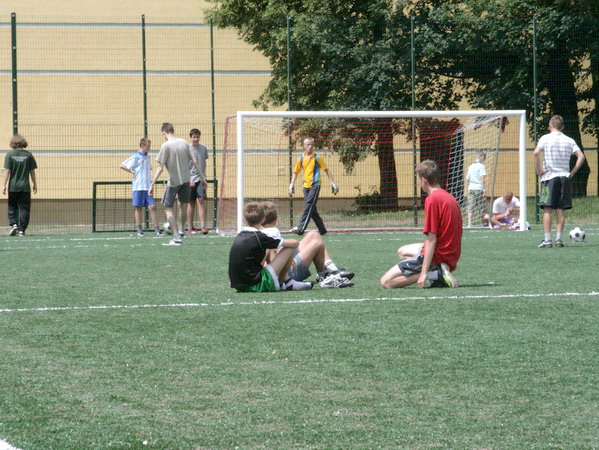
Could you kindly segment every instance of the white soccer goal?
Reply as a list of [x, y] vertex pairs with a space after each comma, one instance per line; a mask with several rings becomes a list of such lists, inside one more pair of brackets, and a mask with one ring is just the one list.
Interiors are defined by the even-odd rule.
[[[526, 123], [524, 110], [500, 110], [492, 111], [241, 111], [227, 119], [218, 194], [217, 232], [235, 234], [243, 225], [243, 206], [247, 201], [273, 200], [279, 207], [279, 225], [282, 230], [292, 228], [303, 210], [301, 174], [296, 183], [296, 195], [290, 199], [287, 194], [292, 167], [303, 151], [302, 142], [305, 137], [315, 138], [316, 152], [322, 156], [340, 188], [338, 196], [331, 195], [328, 179], [323, 175], [321, 193], [317, 207], [330, 231], [414, 229], [423, 226], [422, 205], [423, 197], [413, 169], [423, 159], [434, 159], [441, 167], [443, 187], [453, 194], [461, 205], [466, 224], [467, 194], [466, 171], [478, 153], [485, 152], [487, 173], [486, 190], [488, 204], [508, 190], [521, 198], [520, 229], [526, 230]], [[315, 229], [311, 223], [307, 229]]]

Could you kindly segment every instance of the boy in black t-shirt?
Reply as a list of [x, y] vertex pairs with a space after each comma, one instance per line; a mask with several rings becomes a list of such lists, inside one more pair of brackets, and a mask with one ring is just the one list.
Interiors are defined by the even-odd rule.
[[273, 292], [281, 290], [308, 290], [312, 288], [312, 282], [300, 282], [290, 279], [287, 273], [293, 259], [294, 251], [300, 243], [293, 239], [286, 239], [282, 241], [282, 248], [269, 264], [264, 267], [263, 262], [267, 249], [277, 249], [281, 241], [268, 236], [257, 229], [264, 220], [264, 210], [261, 204], [257, 202], [250, 202], [244, 206], [244, 221], [246, 225], [237, 236], [232, 245], [229, 256], [229, 275], [231, 286], [239, 292]]

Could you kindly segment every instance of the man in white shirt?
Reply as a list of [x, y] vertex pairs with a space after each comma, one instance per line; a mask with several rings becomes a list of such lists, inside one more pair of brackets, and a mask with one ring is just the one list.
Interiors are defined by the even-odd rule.
[[519, 221], [519, 214], [520, 202], [518, 198], [514, 196], [511, 191], [507, 191], [503, 196], [496, 199], [493, 204], [492, 211], [493, 215], [491, 219], [494, 227], [504, 229], [511, 229], [518, 225]]
[[[549, 248], [553, 247], [551, 236], [552, 211], [556, 211], [556, 247], [563, 247], [562, 235], [565, 225], [565, 210], [572, 208], [571, 179], [584, 163], [585, 157], [575, 141], [562, 133], [564, 126], [564, 120], [560, 115], [555, 115], [550, 119], [548, 128], [550, 133], [541, 137], [534, 151], [536, 170], [538, 175], [541, 179], [541, 189], [539, 205], [543, 210], [544, 238], [538, 248]], [[570, 159], [573, 154], [578, 158], [574, 166], [570, 170]], [[542, 151], [544, 155], [542, 165], [540, 155]]]

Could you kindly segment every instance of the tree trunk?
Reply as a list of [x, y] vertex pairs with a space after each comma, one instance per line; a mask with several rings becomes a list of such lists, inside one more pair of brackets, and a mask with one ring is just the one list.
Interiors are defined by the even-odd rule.
[[[550, 52], [546, 72], [551, 78], [550, 82], [544, 83], [547, 87], [552, 104], [554, 113], [561, 115], [564, 119], [564, 134], [574, 139], [581, 149], [584, 151], [582, 144], [581, 137], [574, 76], [568, 60], [568, 55], [560, 49]], [[574, 177], [572, 181], [572, 195], [575, 197], [585, 197], [587, 194], [587, 186], [590, 173], [590, 168], [587, 161], [586, 161]], [[574, 155], [569, 162], [572, 168], [576, 160]]]
[[396, 165], [394, 156], [393, 141], [393, 132], [391, 119], [383, 118], [385, 119], [377, 119], [377, 134], [376, 147], [378, 159], [380, 178], [381, 211], [393, 211], [398, 209], [398, 193]]

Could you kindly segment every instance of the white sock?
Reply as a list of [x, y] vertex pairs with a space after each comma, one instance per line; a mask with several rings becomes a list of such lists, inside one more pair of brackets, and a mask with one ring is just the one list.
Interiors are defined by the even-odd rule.
[[556, 235], [556, 240], [561, 240], [562, 234], [561, 232], [557, 232]]
[[335, 264], [330, 258], [329, 260], [325, 261], [325, 268], [326, 268], [328, 272], [333, 272], [339, 270]]
[[544, 235], [544, 239], [546, 242], [550, 242], [551, 240], [551, 233], [545, 233]]
[[434, 270], [427, 272], [427, 279], [432, 281], [440, 279], [439, 278], [439, 270], [435, 269], [437, 270]]

